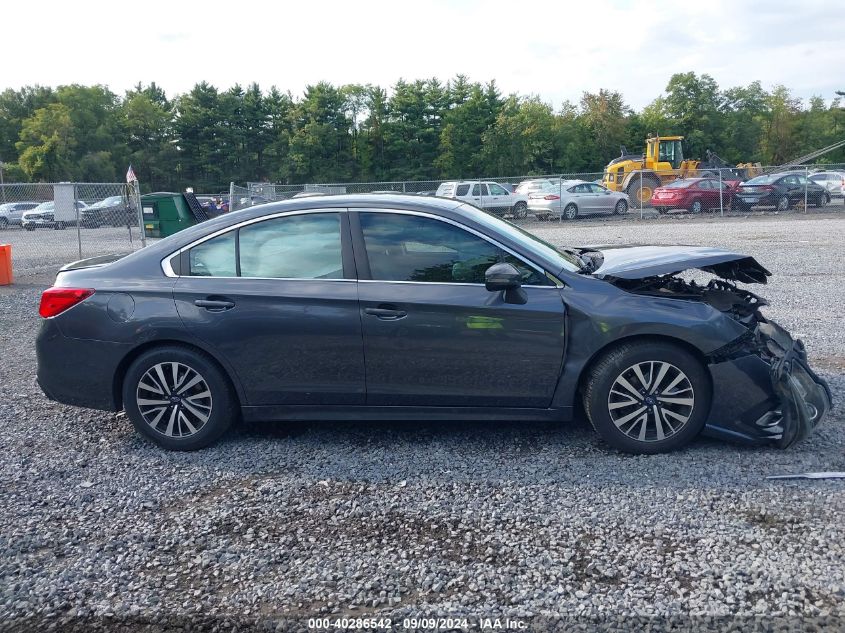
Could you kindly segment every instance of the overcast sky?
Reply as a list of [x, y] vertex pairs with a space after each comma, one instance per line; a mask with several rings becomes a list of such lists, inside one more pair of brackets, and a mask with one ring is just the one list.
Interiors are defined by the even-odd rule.
[[444, 81], [460, 72], [477, 81], [495, 80], [503, 93], [535, 94], [557, 107], [566, 99], [577, 102], [583, 92], [606, 88], [621, 91], [629, 105], [639, 109], [659, 95], [674, 72], [710, 73], [723, 89], [760, 80], [766, 89], [780, 82], [804, 99], [817, 94], [829, 100], [837, 89], [845, 91], [845, 4], [840, 0], [708, 0], [704, 2], [595, 0], [572, 2], [512, 2], [462, 0], [421, 2], [305, 1], [288, 2], [144, 0], [140, 1], [4, 2], [0, 89], [30, 84], [103, 83], [119, 94], [139, 81], [159, 83], [170, 96], [186, 91], [203, 79], [221, 88], [257, 81], [266, 91], [273, 84], [298, 96], [307, 84], [325, 80], [335, 84], [370, 83], [388, 87], [401, 77], [407, 80], [436, 76]]

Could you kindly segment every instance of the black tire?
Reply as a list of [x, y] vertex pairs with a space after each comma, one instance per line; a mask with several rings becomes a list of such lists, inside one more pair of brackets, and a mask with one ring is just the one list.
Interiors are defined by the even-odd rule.
[[628, 205], [627, 201], [623, 200], [619, 200], [616, 204], [614, 208], [614, 213], [618, 215], [625, 215], [628, 211]]
[[658, 213], [662, 215], [667, 213], [669, 209], [665, 207], [656, 207], [656, 209], [658, 212]]
[[703, 206], [700, 200], [694, 200], [691, 206], [690, 207], [690, 211], [694, 214], [699, 214], [703, 211]]
[[821, 208], [825, 206], [830, 203], [831, 199], [830, 195], [826, 192], [821, 193], [815, 202], [814, 207]]
[[527, 202], [521, 201], [515, 204], [512, 209], [512, 214], [515, 219], [522, 219], [526, 218], [528, 214]]
[[578, 207], [573, 203], [569, 203], [564, 209], [561, 215], [561, 219], [570, 221], [575, 220], [578, 216]]
[[782, 195], [778, 200], [776, 204], [776, 210], [780, 212], [784, 212], [788, 210], [790, 206], [789, 199], [787, 195]]
[[[212, 444], [224, 434], [238, 414], [237, 400], [227, 377], [215, 362], [204, 353], [182, 346], [162, 346], [143, 353], [131, 364], [125, 375], [122, 387], [124, 408], [134, 427], [158, 445], [169, 450], [189, 451], [203, 448]], [[164, 407], [156, 407], [155, 391], [141, 387], [141, 380], [150, 381], [150, 375], [156, 376], [155, 367], [161, 365], [172, 368], [173, 363], [178, 364], [177, 374], [184, 370], [182, 384], [188, 384], [188, 370], [192, 371], [201, 378], [201, 383], [181, 392], [177, 381], [175, 400], [171, 397], [172, 391], [166, 381], [172, 382], [172, 375], [165, 370], [165, 385], [156, 377], [150, 383], [170, 392], [161, 402], [169, 403]], [[206, 420], [201, 422], [196, 410], [203, 414], [208, 413]], [[158, 408], [163, 408], [162, 417], [156, 419]], [[201, 397], [205, 386], [210, 397]], [[190, 418], [194, 423], [184, 423]], [[142, 412], [141, 406], [148, 407]]]
[[[585, 412], [593, 427], [609, 445], [622, 451], [638, 454], [653, 454], [679, 449], [697, 436], [705, 424], [711, 406], [711, 387], [707, 372], [701, 362], [684, 349], [669, 342], [642, 340], [621, 344], [603, 354], [589, 369], [582, 393]], [[641, 363], [652, 363], [650, 373], [641, 372], [650, 382], [660, 378], [658, 386], [668, 387], [680, 373], [685, 379], [662, 394], [664, 398], [674, 397], [675, 402], [687, 401], [691, 390], [693, 405], [684, 405], [659, 401], [653, 394], [639, 395], [640, 401], [630, 395], [631, 405], [620, 404], [627, 392], [611, 391], [618, 379], [629, 377], [628, 383], [633, 387], [642, 386], [633, 372], [633, 367]], [[642, 408], [646, 412], [635, 416], [632, 421], [619, 422]], [[661, 377], [659, 369], [663, 364], [670, 366]], [[645, 440], [639, 439], [644, 425], [647, 431]], [[683, 423], [669, 415], [688, 417]], [[673, 423], [678, 425], [670, 434], [665, 433]], [[662, 430], [664, 437], [660, 439], [658, 428]], [[661, 416], [660, 423], [655, 418], [655, 414]], [[688, 383], [690, 390], [681, 390]], [[646, 419], [637, 427], [644, 414]], [[652, 437], [649, 425], [654, 426]]]

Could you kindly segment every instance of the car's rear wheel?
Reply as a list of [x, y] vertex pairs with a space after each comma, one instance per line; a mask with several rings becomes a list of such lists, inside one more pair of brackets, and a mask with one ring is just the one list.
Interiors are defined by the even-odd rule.
[[206, 355], [184, 347], [168, 346], [153, 349], [140, 355], [128, 369], [123, 384], [123, 401], [126, 412], [136, 429], [162, 447], [172, 450], [196, 450], [212, 444], [227, 430], [237, 413], [236, 400], [229, 382], [218, 366]]
[[690, 208], [690, 211], [694, 214], [699, 214], [701, 213], [703, 208], [700, 200], [694, 200]]
[[573, 220], [577, 218], [578, 214], [578, 208], [574, 203], [570, 203], [564, 208], [561, 218], [567, 220]]
[[787, 195], [782, 195], [779, 199], [776, 206], [776, 209], [781, 212], [787, 211], [789, 208], [789, 199]]
[[592, 367], [582, 393], [585, 412], [592, 425], [607, 443], [620, 450], [640, 454], [651, 454], [669, 451], [684, 446], [700, 432], [706, 421], [711, 401], [711, 386], [705, 369], [701, 362], [681, 347], [662, 341], [640, 341], [622, 344], [607, 352]]
[[627, 213], [628, 209], [628, 203], [624, 200], [620, 200], [615, 204], [614, 212], [618, 215], [623, 215]]
[[527, 203], [521, 201], [516, 203], [513, 207], [512, 212], [515, 219], [522, 219], [526, 218], [528, 214], [528, 210]]

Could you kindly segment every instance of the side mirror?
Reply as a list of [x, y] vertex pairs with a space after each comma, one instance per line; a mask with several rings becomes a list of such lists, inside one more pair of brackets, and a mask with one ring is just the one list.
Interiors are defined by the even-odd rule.
[[521, 274], [512, 264], [506, 263], [497, 263], [488, 268], [485, 273], [485, 285], [487, 290], [493, 292], [504, 291], [503, 299], [506, 303], [522, 305], [526, 303], [528, 298], [526, 293], [521, 287]]
[[485, 273], [485, 285], [487, 290], [492, 292], [506, 290], [520, 287], [521, 283], [521, 275], [517, 269], [511, 264], [507, 263], [497, 263], [488, 268]]

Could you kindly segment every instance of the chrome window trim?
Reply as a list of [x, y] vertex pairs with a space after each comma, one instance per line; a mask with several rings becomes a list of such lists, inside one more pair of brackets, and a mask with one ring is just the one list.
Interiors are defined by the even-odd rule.
[[[306, 278], [274, 278], [177, 275], [170, 264], [171, 259], [200, 244], [231, 231], [259, 222], [284, 217], [317, 213], [338, 213], [347, 212], [347, 207], [284, 211], [249, 219], [218, 230], [194, 241], [165, 256], [160, 263], [164, 275], [171, 278], [186, 276], [211, 279], [256, 279], [282, 281], [349, 281], [391, 283], [433, 284], [485, 286], [479, 283], [399, 281], [385, 280], [362, 280]], [[370, 208], [353, 208], [358, 212], [386, 213], [424, 217], [450, 224], [468, 232], [501, 249], [518, 259], [553, 282], [552, 286], [538, 285], [526, 285], [522, 287], [545, 288], [561, 288], [565, 285], [552, 274], [496, 240], [462, 223], [435, 214], [419, 211], [396, 209]]]
[[[186, 276], [195, 277], [190, 275], [177, 275], [169, 264], [169, 260], [176, 255], [180, 255], [186, 251], [204, 242], [217, 237], [231, 231], [236, 230], [254, 223], [281, 217], [318, 213], [341, 213], [347, 210], [344, 208], [313, 209], [297, 210], [279, 212], [246, 220], [230, 226], [225, 227], [196, 240], [165, 256], [161, 261], [161, 267], [165, 276], [175, 278]], [[256, 277], [231, 277], [209, 276], [206, 278], [249, 279], [261, 279]], [[299, 279], [297, 278], [266, 278], [269, 279]], [[202, 276], [195, 276], [198, 278]], [[305, 279], [314, 280], [309, 278]]]

